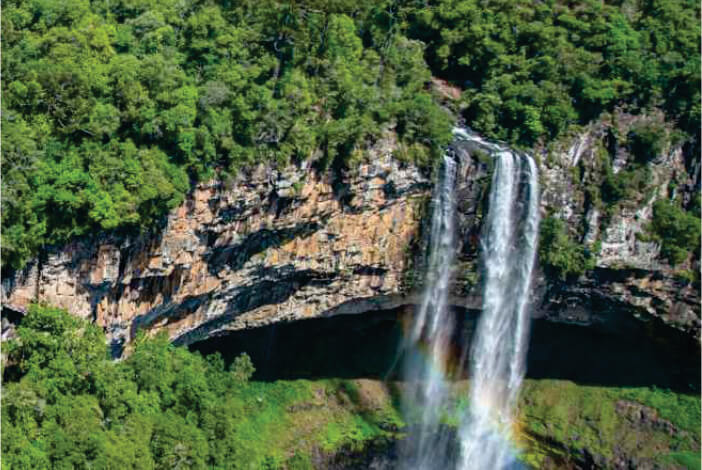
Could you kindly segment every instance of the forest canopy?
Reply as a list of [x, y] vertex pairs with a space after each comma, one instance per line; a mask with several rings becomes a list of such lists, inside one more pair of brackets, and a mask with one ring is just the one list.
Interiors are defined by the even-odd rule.
[[319, 167], [345, 167], [389, 128], [398, 135], [398, 153], [422, 165], [430, 165], [450, 139], [453, 119], [429, 86], [432, 75], [444, 78], [463, 89], [460, 106], [469, 125], [486, 135], [526, 146], [557, 137], [573, 124], [586, 123], [604, 111], [623, 106], [636, 113], [660, 106], [670, 121], [699, 144], [699, 3], [690, 0], [602, 1], [461, 0], [411, 1], [275, 1], [117, 0], [105, 1], [11, 0], [3, 4], [2, 107], [2, 256], [4, 269], [20, 267], [44, 248], [98, 230], [144, 230], [181, 202], [195, 181], [234, 172], [241, 166], [259, 162], [285, 163], [313, 158]]

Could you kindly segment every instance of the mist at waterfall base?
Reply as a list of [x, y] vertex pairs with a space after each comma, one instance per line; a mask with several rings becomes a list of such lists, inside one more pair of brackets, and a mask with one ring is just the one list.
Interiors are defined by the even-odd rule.
[[[524, 373], [529, 329], [528, 301], [537, 240], [539, 216], [537, 169], [532, 157], [518, 154], [501, 145], [490, 143], [463, 129], [455, 129], [455, 140], [468, 142], [491, 154], [494, 164], [488, 210], [481, 242], [484, 271], [483, 306], [471, 349], [452, 354], [451, 338], [454, 327], [448, 301], [456, 248], [456, 206], [455, 195], [456, 161], [448, 155], [444, 157], [434, 191], [426, 278], [423, 296], [403, 346], [405, 354], [404, 378], [407, 383], [403, 399], [404, 411], [411, 428], [400, 453], [400, 468], [423, 469], [509, 469], [521, 467], [511, 437], [514, 411]], [[449, 398], [449, 388], [452, 378], [463, 374], [467, 367], [469, 371], [470, 390], [466, 407]], [[457, 419], [458, 430], [448, 425]]]

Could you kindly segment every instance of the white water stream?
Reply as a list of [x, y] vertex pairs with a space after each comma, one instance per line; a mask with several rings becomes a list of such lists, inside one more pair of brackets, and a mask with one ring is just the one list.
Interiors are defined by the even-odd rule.
[[472, 345], [470, 369], [470, 405], [468, 414], [460, 429], [461, 459], [458, 467], [464, 470], [501, 469], [519, 467], [510, 438], [514, 411], [525, 369], [525, 362], [529, 331], [529, 314], [527, 309], [538, 234], [539, 206], [538, 171], [532, 158], [495, 145], [490, 145], [495, 161], [485, 233], [482, 239], [485, 274], [482, 311]]
[[447, 364], [450, 338], [453, 330], [453, 323], [448, 311], [448, 294], [455, 251], [455, 222], [456, 216], [454, 192], [455, 188], [456, 162], [446, 155], [442, 163], [441, 173], [436, 182], [432, 204], [433, 211], [426, 284], [421, 303], [410, 332], [408, 352], [405, 367], [407, 413], [416, 415], [420, 423], [413, 429], [411, 443], [402, 455], [401, 468], [433, 469], [446, 468], [450, 443], [449, 438], [439, 431], [441, 418], [447, 412], [448, 390], [445, 368]]
[[538, 234], [539, 206], [538, 172], [532, 157], [518, 154], [503, 146], [491, 143], [463, 129], [456, 129], [453, 136], [492, 154], [494, 165], [487, 216], [482, 242], [484, 273], [483, 306], [470, 354], [470, 397], [468, 409], [460, 423], [458, 433], [449, 432], [444, 422], [449, 413], [449, 380], [450, 342], [454, 327], [448, 301], [456, 247], [455, 161], [446, 155], [434, 193], [426, 287], [406, 345], [407, 357], [405, 368], [407, 414], [419, 423], [412, 427], [400, 461], [402, 469], [434, 469], [487, 470], [519, 467], [512, 441], [511, 430], [518, 393], [525, 371], [525, 360], [529, 330], [528, 302]]

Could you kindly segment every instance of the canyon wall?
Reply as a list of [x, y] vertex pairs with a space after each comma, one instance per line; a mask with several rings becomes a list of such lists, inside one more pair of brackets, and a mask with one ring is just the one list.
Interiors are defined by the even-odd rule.
[[[305, 163], [280, 169], [264, 166], [241, 172], [232, 182], [199, 184], [184, 203], [169, 214], [164, 226], [138, 236], [101, 234], [52, 249], [2, 283], [2, 299], [4, 308], [21, 313], [34, 300], [58, 305], [105, 328], [117, 356], [139, 330], [164, 331], [178, 344], [188, 344], [223, 332], [298, 319], [387, 309], [414, 302], [421, 287], [432, 176], [416, 167], [393, 158], [394, 142], [390, 133], [367, 153], [365, 161], [348, 171], [316, 171]], [[596, 163], [597, 153], [613, 124], [598, 121], [551, 151], [539, 151], [542, 213], [554, 213], [567, 222], [573, 236], [585, 245], [599, 245], [595, 268], [575, 282], [561, 282], [537, 274], [534, 315], [555, 321], [588, 325], [615, 325], [622, 316], [666, 324], [700, 338], [699, 286], [682, 279], [659, 256], [658, 244], [639, 240], [652, 216], [652, 202], [667, 195], [670, 179], [685, 173], [685, 160], [679, 147], [669, 150], [652, 161], [651, 192], [617, 207], [604, 223], [596, 207], [589, 205], [573, 168], [585, 171]], [[460, 219], [459, 248], [452, 302], [466, 308], [480, 308], [479, 240], [491, 173], [490, 158], [459, 141], [449, 151], [460, 163], [456, 189]], [[694, 192], [700, 181], [688, 181], [681, 191]], [[618, 165], [625, 166], [628, 155], [621, 150]]]

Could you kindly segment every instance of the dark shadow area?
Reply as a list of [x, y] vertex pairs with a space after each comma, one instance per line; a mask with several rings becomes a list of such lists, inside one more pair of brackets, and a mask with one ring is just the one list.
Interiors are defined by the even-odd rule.
[[[205, 322], [196, 328], [176, 338], [174, 344], [179, 345], [192, 343], [192, 338], [199, 338], [206, 337], [209, 332], [229, 323], [241, 313], [253, 310], [263, 305], [280, 303], [285, 301], [305, 286], [325, 286], [333, 282], [332, 276], [327, 273], [310, 269], [302, 270], [297, 270], [290, 264], [279, 267], [257, 267], [252, 270], [253, 278], [262, 280], [251, 285], [233, 288], [225, 293], [228, 297], [226, 313]], [[210, 301], [210, 293], [192, 297], [192, 309], [184, 302], [180, 305], [168, 306], [168, 312], [153, 310], [148, 315], [148, 322], [166, 316], [172, 318], [182, 318], [196, 309], [196, 302], [204, 303]]]
[[541, 379], [545, 378], [571, 380], [580, 384], [614, 386], [653, 386], [689, 393], [699, 393], [700, 375], [700, 354], [693, 340], [681, 332], [665, 327], [668, 331], [657, 331], [659, 337], [653, 339], [644, 332], [645, 324], [633, 326], [627, 334], [606, 332], [590, 327], [556, 323], [536, 319], [533, 323], [527, 365], [527, 377]]
[[2, 324], [4, 329], [5, 325], [11, 325], [18, 326], [21, 322], [26, 312], [24, 312], [19, 309], [12, 308], [4, 304], [1, 309]]
[[[402, 361], [403, 325], [409, 323], [412, 307], [403, 307], [395, 310], [305, 320], [230, 333], [193, 344], [190, 348], [206, 354], [220, 352], [228, 363], [243, 351], [250, 355], [256, 368], [255, 379], [267, 381], [280, 379], [319, 378], [323, 377], [400, 379]], [[663, 325], [654, 325], [631, 318], [625, 330], [613, 330], [596, 326], [581, 326], [538, 320], [533, 321], [527, 365], [527, 377], [570, 380], [581, 384], [611, 386], [653, 386], [689, 393], [698, 393], [700, 380], [699, 350], [694, 341], [682, 333]], [[476, 312], [462, 310], [457, 312], [453, 354], [457, 361], [469, 343], [475, 326]]]
[[[3, 305], [1, 309], [0, 321], [2, 332], [2, 341], [16, 337], [16, 330], [20, 325], [26, 312]], [[19, 381], [22, 375], [17, 363], [9, 359], [6, 348], [5, 356], [3, 359], [2, 378], [2, 382]]]
[[234, 332], [192, 344], [190, 348], [206, 354], [220, 352], [228, 364], [243, 351], [250, 355], [256, 369], [254, 380], [265, 380], [336, 377], [341, 378], [384, 378], [392, 371], [402, 340], [402, 310], [373, 312], [363, 315], [346, 315], [284, 323], [248, 330]]

